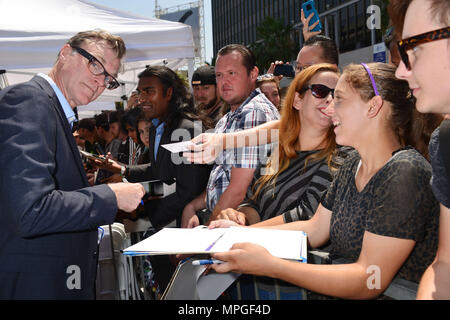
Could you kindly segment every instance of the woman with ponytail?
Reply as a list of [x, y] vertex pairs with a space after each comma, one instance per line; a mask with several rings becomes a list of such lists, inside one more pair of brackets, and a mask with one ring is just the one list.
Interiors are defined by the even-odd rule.
[[[212, 267], [218, 272], [235, 272], [267, 276], [280, 279], [317, 293], [329, 296], [352, 299], [368, 299], [375, 298], [382, 294], [396, 276], [414, 282], [418, 282], [424, 270], [434, 258], [437, 244], [439, 205], [432, 193], [430, 184], [431, 170], [430, 164], [414, 147], [427, 142], [423, 136], [412, 134], [418, 128], [407, 82], [395, 78], [395, 67], [387, 64], [373, 63], [347, 66], [336, 86], [332, 117], [337, 144], [353, 147], [355, 151], [350, 154], [339, 170], [311, 220], [283, 224], [272, 227], [277, 229], [300, 230], [307, 232], [309, 246], [315, 248], [330, 241], [332, 258], [340, 257], [350, 262], [346, 264], [316, 265], [292, 262], [274, 257], [262, 247], [248, 243], [234, 245], [230, 251], [211, 255], [225, 262]], [[211, 227], [230, 225], [227, 220], [212, 222]]]

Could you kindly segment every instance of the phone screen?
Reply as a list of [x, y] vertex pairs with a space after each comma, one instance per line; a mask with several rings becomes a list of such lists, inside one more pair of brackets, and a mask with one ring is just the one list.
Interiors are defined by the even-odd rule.
[[274, 71], [274, 75], [279, 76], [277, 75], [282, 75], [288, 77], [295, 77], [295, 72], [292, 65], [286, 64], [281, 64], [283, 65], [278, 65], [276, 66]]
[[156, 181], [152, 181], [140, 182], [140, 183], [144, 188], [147, 196], [163, 196], [164, 194], [164, 190], [163, 183], [160, 181], [158, 181], [154, 180]]

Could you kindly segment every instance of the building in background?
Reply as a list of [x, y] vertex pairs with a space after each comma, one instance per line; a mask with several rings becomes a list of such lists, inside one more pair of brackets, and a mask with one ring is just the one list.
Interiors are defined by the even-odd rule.
[[[195, 1], [185, 4], [166, 8], [162, 8], [158, 5], [158, 1], [155, 1], [155, 17], [160, 19], [183, 23], [191, 26], [192, 30], [195, 48], [195, 64], [198, 66], [204, 63], [206, 54], [205, 49], [205, 40], [204, 17], [204, 5], [203, 0]], [[164, 4], [161, 0], [160, 3]]]
[[[214, 55], [223, 46], [233, 43], [248, 45], [259, 40], [257, 36], [257, 27], [269, 16], [283, 21], [285, 25], [290, 24], [294, 26], [293, 38], [300, 50], [303, 42], [303, 36], [300, 36], [302, 25], [300, 18], [301, 4], [305, 2], [301, 0], [212, 0], [213, 45]], [[351, 62], [372, 61], [374, 54], [374, 46], [382, 41], [382, 31], [378, 29], [369, 29], [368, 22], [375, 13], [369, 9], [376, 2], [372, 0], [349, 0], [345, 1], [333, 0], [316, 0], [315, 4], [323, 27], [322, 34], [326, 35], [335, 40], [339, 47], [341, 67]]]

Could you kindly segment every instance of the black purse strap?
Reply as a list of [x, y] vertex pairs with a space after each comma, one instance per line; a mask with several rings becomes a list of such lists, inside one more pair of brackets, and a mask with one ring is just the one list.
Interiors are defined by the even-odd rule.
[[446, 119], [441, 123], [439, 131], [439, 138], [440, 148], [444, 160], [444, 164], [446, 169], [448, 178], [450, 179], [450, 119]]

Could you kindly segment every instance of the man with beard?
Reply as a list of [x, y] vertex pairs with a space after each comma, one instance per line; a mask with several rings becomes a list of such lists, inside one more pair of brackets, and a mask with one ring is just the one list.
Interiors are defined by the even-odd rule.
[[213, 66], [205, 65], [200, 67], [194, 72], [191, 83], [192, 85], [195, 104], [197, 112], [202, 113], [212, 121], [212, 126], [215, 126], [222, 116], [229, 111], [229, 107], [225, 103], [220, 97], [217, 90], [215, 70]]

